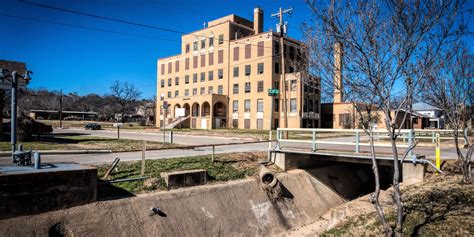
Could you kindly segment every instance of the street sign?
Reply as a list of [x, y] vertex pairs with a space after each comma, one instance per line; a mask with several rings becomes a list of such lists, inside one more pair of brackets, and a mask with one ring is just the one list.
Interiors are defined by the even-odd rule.
[[268, 89], [268, 95], [271, 96], [275, 96], [279, 94], [279, 90], [277, 89]]
[[115, 123], [114, 122], [113, 127], [123, 127], [123, 123]]
[[185, 115], [185, 109], [183, 108], [176, 108], [175, 111], [175, 117], [184, 117]]

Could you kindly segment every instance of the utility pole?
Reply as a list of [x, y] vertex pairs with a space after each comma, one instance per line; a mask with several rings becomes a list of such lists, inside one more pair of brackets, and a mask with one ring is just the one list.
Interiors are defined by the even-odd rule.
[[59, 121], [60, 119], [59, 123], [60, 122], [59, 126], [62, 130], [63, 126], [62, 119], [63, 103], [63, 91], [61, 88], [60, 92], [59, 107], [60, 105], [59, 112]]
[[11, 121], [11, 136], [12, 158], [12, 162], [16, 161], [15, 160], [15, 156], [17, 137], [17, 89], [18, 85], [17, 76], [17, 71], [13, 71], [11, 75], [12, 75], [11, 104], [11, 118], [10, 123]]
[[[286, 13], [291, 14], [293, 10], [293, 8], [286, 9], [284, 10], [280, 7], [278, 13], [275, 13], [270, 16], [274, 17], [278, 17], [279, 19], [279, 25], [278, 25], [280, 33], [280, 46], [281, 68], [281, 82], [280, 84], [282, 88], [283, 99], [282, 108], [284, 114], [283, 115], [283, 128], [287, 128], [288, 126], [287, 111], [287, 100], [285, 72], [285, 68], [284, 41], [284, 31], [286, 31], [286, 27], [284, 27], [283, 16]], [[284, 134], [284, 138], [288, 138], [288, 134], [286, 131]]]

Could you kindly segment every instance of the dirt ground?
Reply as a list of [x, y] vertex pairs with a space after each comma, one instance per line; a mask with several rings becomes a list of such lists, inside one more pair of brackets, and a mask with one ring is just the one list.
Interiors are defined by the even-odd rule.
[[[404, 216], [405, 220], [403, 228], [404, 235], [411, 236], [470, 236], [474, 235], [474, 215], [474, 185], [461, 183], [460, 169], [456, 161], [449, 161], [441, 168], [446, 172], [445, 176], [435, 174], [429, 168], [425, 182], [408, 186], [401, 185], [402, 197], [404, 205]], [[314, 222], [300, 227], [283, 234], [283, 236], [343, 236], [347, 235], [356, 236], [370, 235], [383, 236], [382, 228], [374, 211], [374, 207], [369, 201], [369, 194], [331, 209]], [[386, 214], [387, 219], [393, 227], [395, 223], [394, 204], [392, 199], [393, 193], [392, 188], [381, 192], [380, 200]]]

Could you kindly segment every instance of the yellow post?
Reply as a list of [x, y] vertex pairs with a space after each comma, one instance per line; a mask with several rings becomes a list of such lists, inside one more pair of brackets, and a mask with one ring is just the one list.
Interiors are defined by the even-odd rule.
[[439, 170], [441, 168], [440, 165], [441, 167], [440, 154], [440, 135], [438, 132], [436, 135], [436, 166]]

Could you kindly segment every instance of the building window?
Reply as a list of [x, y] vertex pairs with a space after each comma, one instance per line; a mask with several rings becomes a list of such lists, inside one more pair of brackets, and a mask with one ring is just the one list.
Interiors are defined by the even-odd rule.
[[208, 74], [208, 79], [209, 81], [213, 81], [213, 71], [209, 71]]
[[280, 74], [280, 66], [279, 62], [275, 62], [274, 67], [274, 73], [276, 74]]
[[263, 99], [258, 99], [257, 102], [257, 112], [263, 112], [264, 108], [263, 110], [264, 103]]
[[209, 59], [208, 59], [210, 67], [212, 64], [213, 66], [213, 58], [214, 60], [213, 52], [209, 53]]
[[316, 100], [314, 102], [314, 112], [319, 113], [319, 102], [320, 101]]
[[294, 71], [294, 67], [292, 66], [288, 66], [288, 70], [287, 68], [288, 73], [293, 73]]
[[306, 111], [313, 112], [313, 100], [309, 100], [307, 103], [305, 98], [304, 108], [308, 108], [307, 109]]
[[198, 58], [199, 57], [195, 56], [193, 58], [193, 68], [197, 68], [198, 64]]
[[245, 44], [245, 59], [247, 59], [251, 58], [251, 44], [247, 44], [246, 46]]
[[250, 93], [251, 91], [251, 83], [250, 82], [246, 82], [245, 85], [245, 93]]
[[291, 46], [289, 48], [289, 55], [291, 60], [294, 60], [295, 58], [295, 47]]
[[274, 106], [273, 104], [274, 108], [274, 112], [278, 112], [279, 110], [279, 101], [281, 100], [277, 99], [274, 99]]
[[221, 95], [223, 94], [223, 85], [219, 85], [218, 88], [218, 94]]
[[175, 85], [179, 85], [179, 77], [175, 77]]
[[244, 108], [245, 112], [250, 112], [250, 100], [245, 100], [244, 103]]
[[187, 43], [185, 47], [185, 51], [187, 54], [190, 50], [190, 45], [188, 44]]
[[251, 65], [245, 65], [245, 75], [248, 76], [251, 74]]
[[205, 82], [205, 72], [201, 72], [200, 75], [200, 82]]
[[189, 84], [189, 75], [185, 75], [185, 84]]
[[168, 86], [171, 86], [172, 84], [172, 79], [170, 77], [168, 80]]
[[198, 79], [197, 73], [194, 73], [193, 76], [193, 83], [197, 83]]
[[292, 98], [294, 99], [290, 99], [290, 112], [296, 112], [297, 110], [297, 105], [296, 107], [297, 103], [296, 98]]
[[172, 98], [172, 95], [170, 90], [167, 94], [168, 96], [168, 98]]
[[257, 56], [264, 56], [264, 42], [262, 41], [263, 42], [258, 42], [257, 47]]
[[238, 103], [239, 101], [238, 100], [234, 100], [233, 103], [233, 111], [234, 113], [238, 112]]
[[239, 59], [239, 47], [235, 47], [233, 50], [233, 59], [234, 61], [238, 61]]
[[201, 67], [205, 67], [205, 61], [206, 55], [204, 54], [202, 55], [201, 56], [201, 60], [200, 58], [201, 62]]
[[210, 37], [209, 38], [209, 47], [213, 47], [214, 43], [214, 37], [212, 36]]
[[201, 49], [204, 49], [206, 46], [206, 42], [205, 38], [203, 39], [201, 39]]
[[239, 92], [239, 84], [235, 83], [237, 84], [233, 84], [233, 94], [238, 94]]
[[263, 74], [264, 72], [264, 63], [258, 63], [257, 75], [258, 74]]
[[237, 66], [233, 68], [233, 77], [235, 78], [239, 76], [239, 67]]
[[263, 92], [264, 90], [264, 81], [263, 80], [256, 82], [258, 83], [257, 86], [257, 92]]
[[279, 85], [279, 81], [274, 81], [274, 85], [273, 89], [280, 89]]
[[179, 61], [176, 61], [175, 64], [175, 72], [179, 72]]
[[208, 89], [208, 94], [213, 94], [213, 86], [209, 86]]
[[189, 63], [190, 59], [188, 58], [186, 58], [185, 61], [185, 70], [189, 70], [189, 65], [190, 61]]
[[238, 128], [238, 119], [232, 119], [232, 128]]
[[280, 46], [279, 42], [275, 41], [274, 42], [274, 49], [273, 47], [274, 51], [273, 54], [275, 55], [280, 53]]
[[163, 78], [161, 81], [161, 87], [163, 88], [165, 85], [165, 80]]
[[193, 43], [193, 50], [196, 51], [198, 50], [198, 42], [196, 41], [194, 42]]
[[339, 114], [339, 125], [343, 127], [344, 128], [350, 128], [351, 126], [351, 115], [348, 113], [344, 113], [346, 114]]
[[205, 87], [201, 87], [200, 90], [200, 94], [203, 95], [205, 94]]
[[185, 93], [184, 96], [189, 96], [189, 89], [185, 89]]
[[219, 80], [223, 79], [223, 69], [218, 69], [218, 78]]
[[177, 89], [175, 92], [175, 97], [179, 97], [179, 91]]
[[161, 75], [164, 75], [165, 73], [165, 64], [161, 64]]
[[223, 50], [219, 50], [218, 53], [218, 64], [224, 63], [223, 62]]
[[250, 119], [244, 119], [244, 129], [250, 129]]
[[193, 95], [197, 95], [197, 88], [193, 88]]
[[168, 74], [172, 73], [172, 64], [170, 61], [168, 64]]
[[218, 36], [218, 42], [219, 44], [223, 44], [224, 42], [224, 35], [222, 34]]
[[291, 91], [296, 91], [297, 89], [297, 80], [293, 80], [289, 81], [291, 82]]

